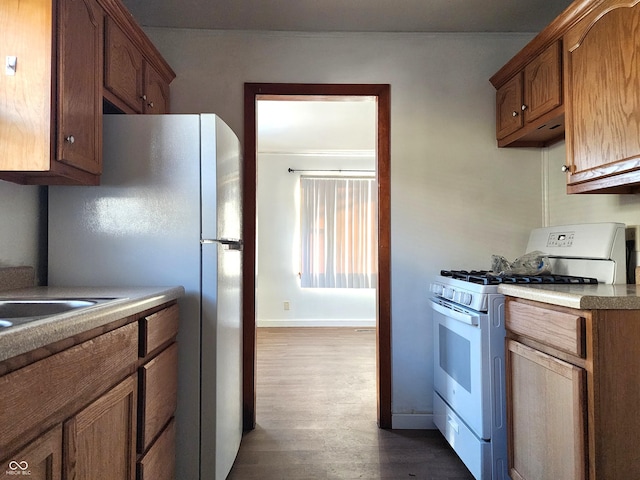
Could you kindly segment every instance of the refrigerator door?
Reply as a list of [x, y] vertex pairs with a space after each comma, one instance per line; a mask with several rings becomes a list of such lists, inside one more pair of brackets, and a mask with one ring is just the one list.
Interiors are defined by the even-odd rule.
[[241, 224], [242, 220], [241, 201], [241, 170], [240, 143], [232, 129], [214, 114], [202, 114], [201, 118], [202, 130], [202, 153], [201, 178], [202, 186], [201, 190], [202, 202], [202, 239], [214, 239], [237, 240], [241, 239]]
[[241, 219], [240, 143], [231, 129], [217, 116], [204, 113], [201, 117], [201, 221], [202, 281], [202, 326], [201, 433], [201, 467], [200, 478], [224, 479], [228, 475], [238, 451], [242, 435], [242, 352], [241, 265], [242, 257], [240, 237]]
[[176, 469], [180, 478], [199, 479], [200, 411], [200, 264], [200, 115], [104, 115], [103, 157], [104, 169], [100, 186], [83, 187], [49, 186], [49, 284], [56, 286], [158, 286], [183, 285], [186, 293], [180, 300], [178, 406], [177, 414]]
[[[202, 352], [203, 374], [202, 381], [201, 456], [202, 461], [200, 478], [225, 479], [231, 469], [240, 445], [242, 434], [242, 346], [241, 315], [241, 266], [242, 252], [237, 250], [229, 250], [224, 245], [216, 243], [204, 243], [202, 247]], [[203, 367], [206, 365], [215, 365], [215, 371]]]

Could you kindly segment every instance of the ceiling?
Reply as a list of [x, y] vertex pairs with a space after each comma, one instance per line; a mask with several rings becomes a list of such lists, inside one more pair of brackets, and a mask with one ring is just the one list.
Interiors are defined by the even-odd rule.
[[[256, 31], [340, 32], [539, 32], [570, 4], [570, 0], [152, 0], [122, 0], [139, 24], [146, 27]], [[375, 147], [375, 102], [262, 102], [258, 117], [259, 152], [306, 152], [337, 151], [371, 152]]]
[[301, 100], [297, 101], [275, 100], [259, 100], [257, 104], [257, 122], [258, 152], [263, 153], [294, 153], [303, 154], [334, 153], [368, 155], [373, 155], [376, 144], [377, 103], [375, 97], [363, 97], [357, 100], [352, 98], [337, 101]]
[[321, 0], [122, 0], [141, 26], [231, 30], [332, 32], [539, 32], [570, 4], [571, 0]]

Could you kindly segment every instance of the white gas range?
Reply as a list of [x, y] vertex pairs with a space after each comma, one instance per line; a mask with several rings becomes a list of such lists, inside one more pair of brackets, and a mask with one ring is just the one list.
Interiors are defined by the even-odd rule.
[[506, 283], [531, 284], [626, 283], [625, 225], [618, 223], [599, 223], [556, 226], [536, 229], [531, 232], [526, 252], [540, 251], [547, 255], [552, 274], [538, 275], [497, 275], [485, 270], [475, 271], [441, 271], [430, 286], [434, 326], [434, 422], [477, 480], [508, 480], [505, 398], [504, 351], [504, 296], [498, 292], [499, 285]]

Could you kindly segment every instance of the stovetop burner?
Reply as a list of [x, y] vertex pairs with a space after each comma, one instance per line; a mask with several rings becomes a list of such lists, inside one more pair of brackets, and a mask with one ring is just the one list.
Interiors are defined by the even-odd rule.
[[455, 279], [483, 285], [495, 285], [504, 283], [517, 284], [598, 284], [597, 278], [576, 276], [551, 274], [537, 275], [497, 275], [489, 271], [481, 270], [473, 270], [469, 271], [463, 270], [441, 270], [440, 274], [445, 277], [450, 277]]

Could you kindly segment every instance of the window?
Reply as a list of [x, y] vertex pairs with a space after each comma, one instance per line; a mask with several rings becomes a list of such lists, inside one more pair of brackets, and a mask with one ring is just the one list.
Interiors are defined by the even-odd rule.
[[335, 178], [302, 176], [301, 181], [301, 287], [306, 288], [375, 288], [377, 283], [377, 248], [376, 221], [377, 204], [374, 178], [355, 178], [351, 177]]

